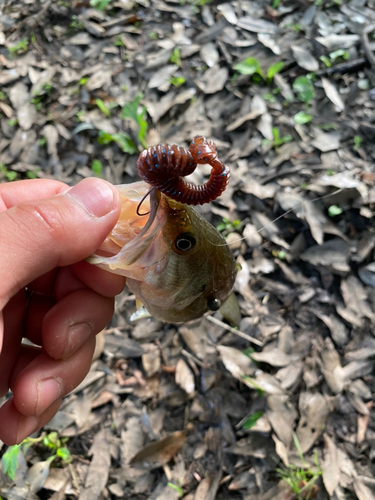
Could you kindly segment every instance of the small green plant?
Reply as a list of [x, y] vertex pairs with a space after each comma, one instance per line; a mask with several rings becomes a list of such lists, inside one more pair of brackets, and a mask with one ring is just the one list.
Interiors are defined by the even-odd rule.
[[293, 89], [297, 94], [298, 99], [306, 104], [308, 104], [315, 96], [315, 91], [313, 83], [313, 74], [307, 74], [309, 75], [297, 77], [293, 83]]
[[29, 179], [34, 179], [38, 178], [39, 169], [34, 169], [36, 170], [28, 170], [26, 173], [26, 177]]
[[0, 163], [0, 173], [4, 174], [7, 180], [10, 181], [14, 181], [17, 177], [17, 172], [6, 169], [8, 168], [2, 163]]
[[21, 447], [25, 451], [34, 444], [39, 443], [43, 444], [48, 449], [53, 452], [52, 453], [48, 460], [53, 460], [59, 457], [64, 464], [69, 464], [72, 460], [69, 450], [64, 446], [68, 439], [69, 438], [59, 438], [57, 432], [52, 432], [37, 438], [27, 438], [19, 445], [10, 446], [2, 457], [4, 473], [8, 475], [14, 481], [18, 464], [18, 457]]
[[356, 151], [358, 151], [362, 143], [362, 137], [358, 135], [357, 135], [355, 136], [354, 137], [354, 148], [352, 148]]
[[18, 121], [18, 117], [17, 119], [16, 117], [8, 120], [8, 125], [11, 127], [15, 127], [13, 126], [17, 125]]
[[276, 99], [273, 93], [268, 92], [268, 93], [263, 94], [263, 99], [272, 103], [276, 102]]
[[280, 61], [270, 66], [267, 71], [267, 79], [266, 81], [267, 85], [270, 85], [275, 75], [281, 72], [284, 67], [284, 62]]
[[159, 39], [159, 35], [158, 35], [157, 31], [154, 30], [152, 31], [148, 34], [149, 38], [154, 39], [152, 40], [157, 40]]
[[177, 65], [177, 66], [181, 67], [181, 61], [180, 50], [177, 46], [176, 48], [174, 48], [173, 52], [170, 58], [170, 62]]
[[77, 16], [76, 15], [72, 15], [71, 21], [69, 25], [70, 30], [75, 31], [77, 30], [78, 31], [82, 30], [84, 27], [83, 23], [80, 21], [79, 21]]
[[128, 134], [124, 133], [109, 134], [101, 130], [98, 134], [98, 142], [102, 145], [106, 145], [112, 142], [116, 142], [116, 143], [122, 150], [122, 151], [130, 154], [134, 154], [138, 151], [136, 146], [131, 138]]
[[134, 121], [137, 125], [138, 130], [137, 135], [138, 140], [141, 145], [146, 149], [147, 145], [145, 138], [147, 133], [148, 127], [146, 116], [146, 111], [147, 111], [145, 106], [140, 106], [140, 102], [143, 96], [142, 94], [138, 94], [138, 96], [131, 102], [127, 103], [123, 106], [121, 115], [122, 119], [128, 118]]
[[220, 232], [230, 233], [240, 228], [241, 226], [241, 221], [237, 219], [231, 221], [227, 218], [223, 216], [222, 221], [222, 222], [217, 225], [217, 230]]
[[170, 78], [170, 82], [173, 86], [178, 87], [179, 87], [185, 83], [185, 81], [186, 81], [184, 77], [180, 76], [181, 77], [172, 77]]
[[326, 124], [321, 124], [316, 127], [323, 130], [336, 130], [338, 129], [338, 125], [335, 123], [328, 123]]
[[24, 39], [19, 40], [16, 45], [7, 47], [10, 54], [10, 56], [18, 55], [23, 53], [27, 51], [28, 49], [29, 42], [27, 38], [22, 38]]
[[77, 121], [81, 122], [84, 121], [85, 110], [81, 110], [76, 113], [76, 117]]
[[246, 430], [250, 429], [255, 426], [256, 423], [259, 419], [264, 413], [263, 411], [258, 411], [248, 417], [245, 421], [242, 426], [242, 429]]
[[331, 205], [328, 209], [328, 214], [330, 217], [334, 217], [338, 215], [342, 214], [343, 210], [339, 207], [336, 205]]
[[331, 67], [336, 61], [336, 59], [340, 59], [347, 60], [351, 57], [350, 56], [349, 52], [343, 49], [339, 49], [337, 50], [332, 52], [327, 56], [324, 55], [319, 58], [327, 67]]
[[102, 99], [97, 98], [95, 102], [96, 102], [96, 104], [103, 113], [108, 117], [110, 117], [110, 111], [106, 106]]
[[33, 98], [32, 98], [30, 102], [34, 105], [37, 111], [40, 111], [42, 108], [42, 103], [43, 97], [44, 96], [40, 95]]
[[102, 163], [98, 160], [96, 159], [92, 162], [91, 167], [91, 168], [95, 176], [100, 177], [102, 172]]
[[111, 1], [112, 0], [90, 0], [90, 6], [98, 10], [105, 10], [105, 9]]
[[126, 47], [126, 46], [123, 40], [121, 35], [119, 35], [114, 41], [113, 43], [115, 46]]
[[335, 173], [335, 171], [331, 169], [328, 169], [326, 172], [327, 175], [329, 176], [333, 176]]
[[44, 98], [50, 94], [51, 94], [53, 88], [51, 84], [49, 83], [45, 83], [40, 90], [40, 93], [36, 93], [30, 102], [35, 106], [38, 111], [42, 109], [43, 103]]
[[7, 474], [13, 481], [15, 478], [15, 476], [18, 465], [18, 456], [20, 449], [20, 445], [15, 445], [9, 447], [2, 457], [3, 469], [5, 474]]
[[296, 124], [304, 124], [308, 123], [312, 120], [313, 116], [303, 111], [299, 111], [301, 112], [296, 113], [294, 117], [294, 120]]
[[[43, 445], [50, 449], [53, 453], [53, 456], [61, 458], [62, 462], [66, 464], [70, 463], [72, 460], [69, 450], [65, 446], [65, 445], [69, 438], [59, 438], [57, 432], [51, 432], [43, 437]], [[29, 438], [25, 438], [24, 443], [26, 444]]]
[[173, 484], [175, 483], [168, 482], [167, 485], [171, 488], [178, 492], [179, 496], [182, 497], [183, 497], [184, 493], [183, 489], [177, 485]]
[[294, 30], [297, 35], [301, 30], [302, 27], [300, 23], [291, 23], [286, 26]]
[[247, 386], [257, 391], [257, 393], [259, 397], [263, 397], [265, 394], [265, 392], [263, 388], [256, 382], [255, 378], [245, 375], [242, 375], [242, 379]]
[[272, 3], [272, 8], [276, 10], [280, 6], [281, 0], [273, 0]]
[[323, 473], [318, 460], [317, 453], [315, 454], [314, 461], [315, 468], [309, 465], [304, 458], [296, 433], [292, 432], [294, 442], [299, 456], [304, 466], [302, 467], [298, 467], [292, 464], [281, 469], [276, 469], [279, 478], [287, 483], [297, 500], [309, 500], [315, 491], [317, 487], [315, 483]]
[[7, 99], [7, 95], [5, 94], [6, 93], [0, 90], [0, 101], [5, 100]]
[[250, 57], [240, 62], [233, 65], [233, 69], [237, 71], [239, 73], [243, 75], [251, 75], [258, 74], [263, 77], [263, 75], [262, 70], [259, 63], [257, 59]]
[[254, 79], [259, 83], [263, 80], [265, 81], [267, 85], [270, 85], [275, 75], [281, 72], [285, 64], [281, 61], [274, 64], [269, 67], [267, 71], [265, 76], [259, 63], [257, 59], [250, 57], [240, 62], [233, 65], [233, 69], [239, 73], [243, 75], [253, 75]]
[[82, 77], [78, 82], [79, 85], [82, 86], [86, 84], [89, 79], [89, 77]]
[[273, 126], [272, 130], [273, 136], [273, 140], [265, 139], [263, 139], [262, 144], [266, 145], [270, 145], [270, 143], [275, 150], [276, 150], [282, 145], [285, 143], [291, 142], [294, 138], [290, 135], [280, 136], [280, 133], [278, 128]]

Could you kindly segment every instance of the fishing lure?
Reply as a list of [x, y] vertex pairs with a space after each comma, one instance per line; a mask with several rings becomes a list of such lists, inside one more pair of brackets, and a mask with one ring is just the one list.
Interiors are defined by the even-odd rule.
[[[137, 166], [139, 174], [144, 181], [128, 185], [117, 186], [122, 200], [122, 211], [118, 222], [101, 246], [98, 253], [88, 258], [89, 262], [109, 271], [126, 276], [128, 286], [151, 314], [164, 321], [183, 322], [198, 318], [208, 310], [218, 310], [228, 297], [232, 290], [237, 270], [232, 254], [223, 237], [189, 205], [208, 203], [220, 196], [228, 184], [230, 173], [228, 167], [218, 160], [215, 144], [198, 135], [192, 141], [188, 150], [174, 145], [160, 145], [148, 148], [138, 157]], [[198, 163], [206, 163], [212, 166], [210, 179], [202, 186], [197, 186], [182, 179], [193, 172]], [[140, 213], [139, 208], [144, 203], [148, 212]]]
[[[148, 148], [141, 153], [136, 164], [139, 175], [146, 182], [172, 199], [181, 203], [189, 205], [195, 205], [208, 203], [219, 197], [227, 187], [230, 176], [230, 169], [219, 160], [215, 144], [211, 141], [207, 141], [203, 136], [197, 136], [192, 139], [189, 150], [175, 145], [159, 145]], [[210, 177], [204, 185], [195, 185], [182, 178], [192, 173], [198, 164], [209, 164], [212, 168]]]

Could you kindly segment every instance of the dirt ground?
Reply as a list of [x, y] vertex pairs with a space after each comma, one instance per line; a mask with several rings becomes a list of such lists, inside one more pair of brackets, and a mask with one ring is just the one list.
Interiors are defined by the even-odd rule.
[[[4, 499], [65, 499], [240, 500], [375, 499], [375, 422], [373, 413], [375, 337], [375, 168], [375, 0], [262, 1], [158, 0], [96, 0], [70, 1], [0, 0], [0, 183], [27, 178], [54, 178], [72, 185], [93, 174], [118, 184], [138, 181], [135, 165], [140, 150], [159, 143], [187, 146], [198, 133], [214, 141], [221, 159], [231, 167], [231, 182], [222, 197], [199, 211], [225, 236], [237, 262], [242, 266], [235, 284], [236, 304], [191, 323], [174, 326], [148, 317], [132, 323], [136, 300], [127, 289], [117, 298], [114, 319], [98, 339], [96, 355], [90, 373], [74, 393], [66, 397], [55, 419], [15, 454], [19, 466], [13, 478], [7, 469], [11, 450], [0, 442], [0, 497]], [[200, 164], [191, 178], [199, 185], [208, 178], [209, 168]]]

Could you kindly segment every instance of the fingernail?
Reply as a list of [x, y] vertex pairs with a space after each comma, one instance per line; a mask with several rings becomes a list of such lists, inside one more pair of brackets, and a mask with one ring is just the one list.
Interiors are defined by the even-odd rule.
[[24, 416], [19, 419], [18, 431], [17, 433], [16, 444], [20, 444], [25, 438], [32, 434], [37, 430], [38, 426], [39, 420], [37, 417], [33, 416]]
[[114, 199], [114, 194], [109, 184], [102, 180], [93, 178], [85, 179], [65, 193], [72, 198], [89, 212], [96, 217], [101, 217], [107, 214], [113, 209]]
[[92, 326], [88, 323], [79, 323], [69, 327], [66, 345], [62, 355], [62, 359], [66, 359], [71, 355], [92, 335], [94, 331]]
[[62, 396], [62, 387], [60, 383], [55, 379], [47, 379], [38, 383], [37, 390], [37, 396], [36, 415], [39, 415], [48, 408], [51, 404]]

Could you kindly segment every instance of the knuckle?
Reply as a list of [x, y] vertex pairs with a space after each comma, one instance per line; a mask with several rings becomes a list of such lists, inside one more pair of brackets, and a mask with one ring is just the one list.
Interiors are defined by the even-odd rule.
[[30, 203], [26, 204], [17, 205], [14, 216], [14, 220], [18, 226], [18, 230], [27, 230], [27, 233], [40, 238], [43, 235], [48, 234], [48, 237], [53, 240], [60, 241], [65, 235], [65, 227], [62, 214], [52, 204], [36, 203]]

